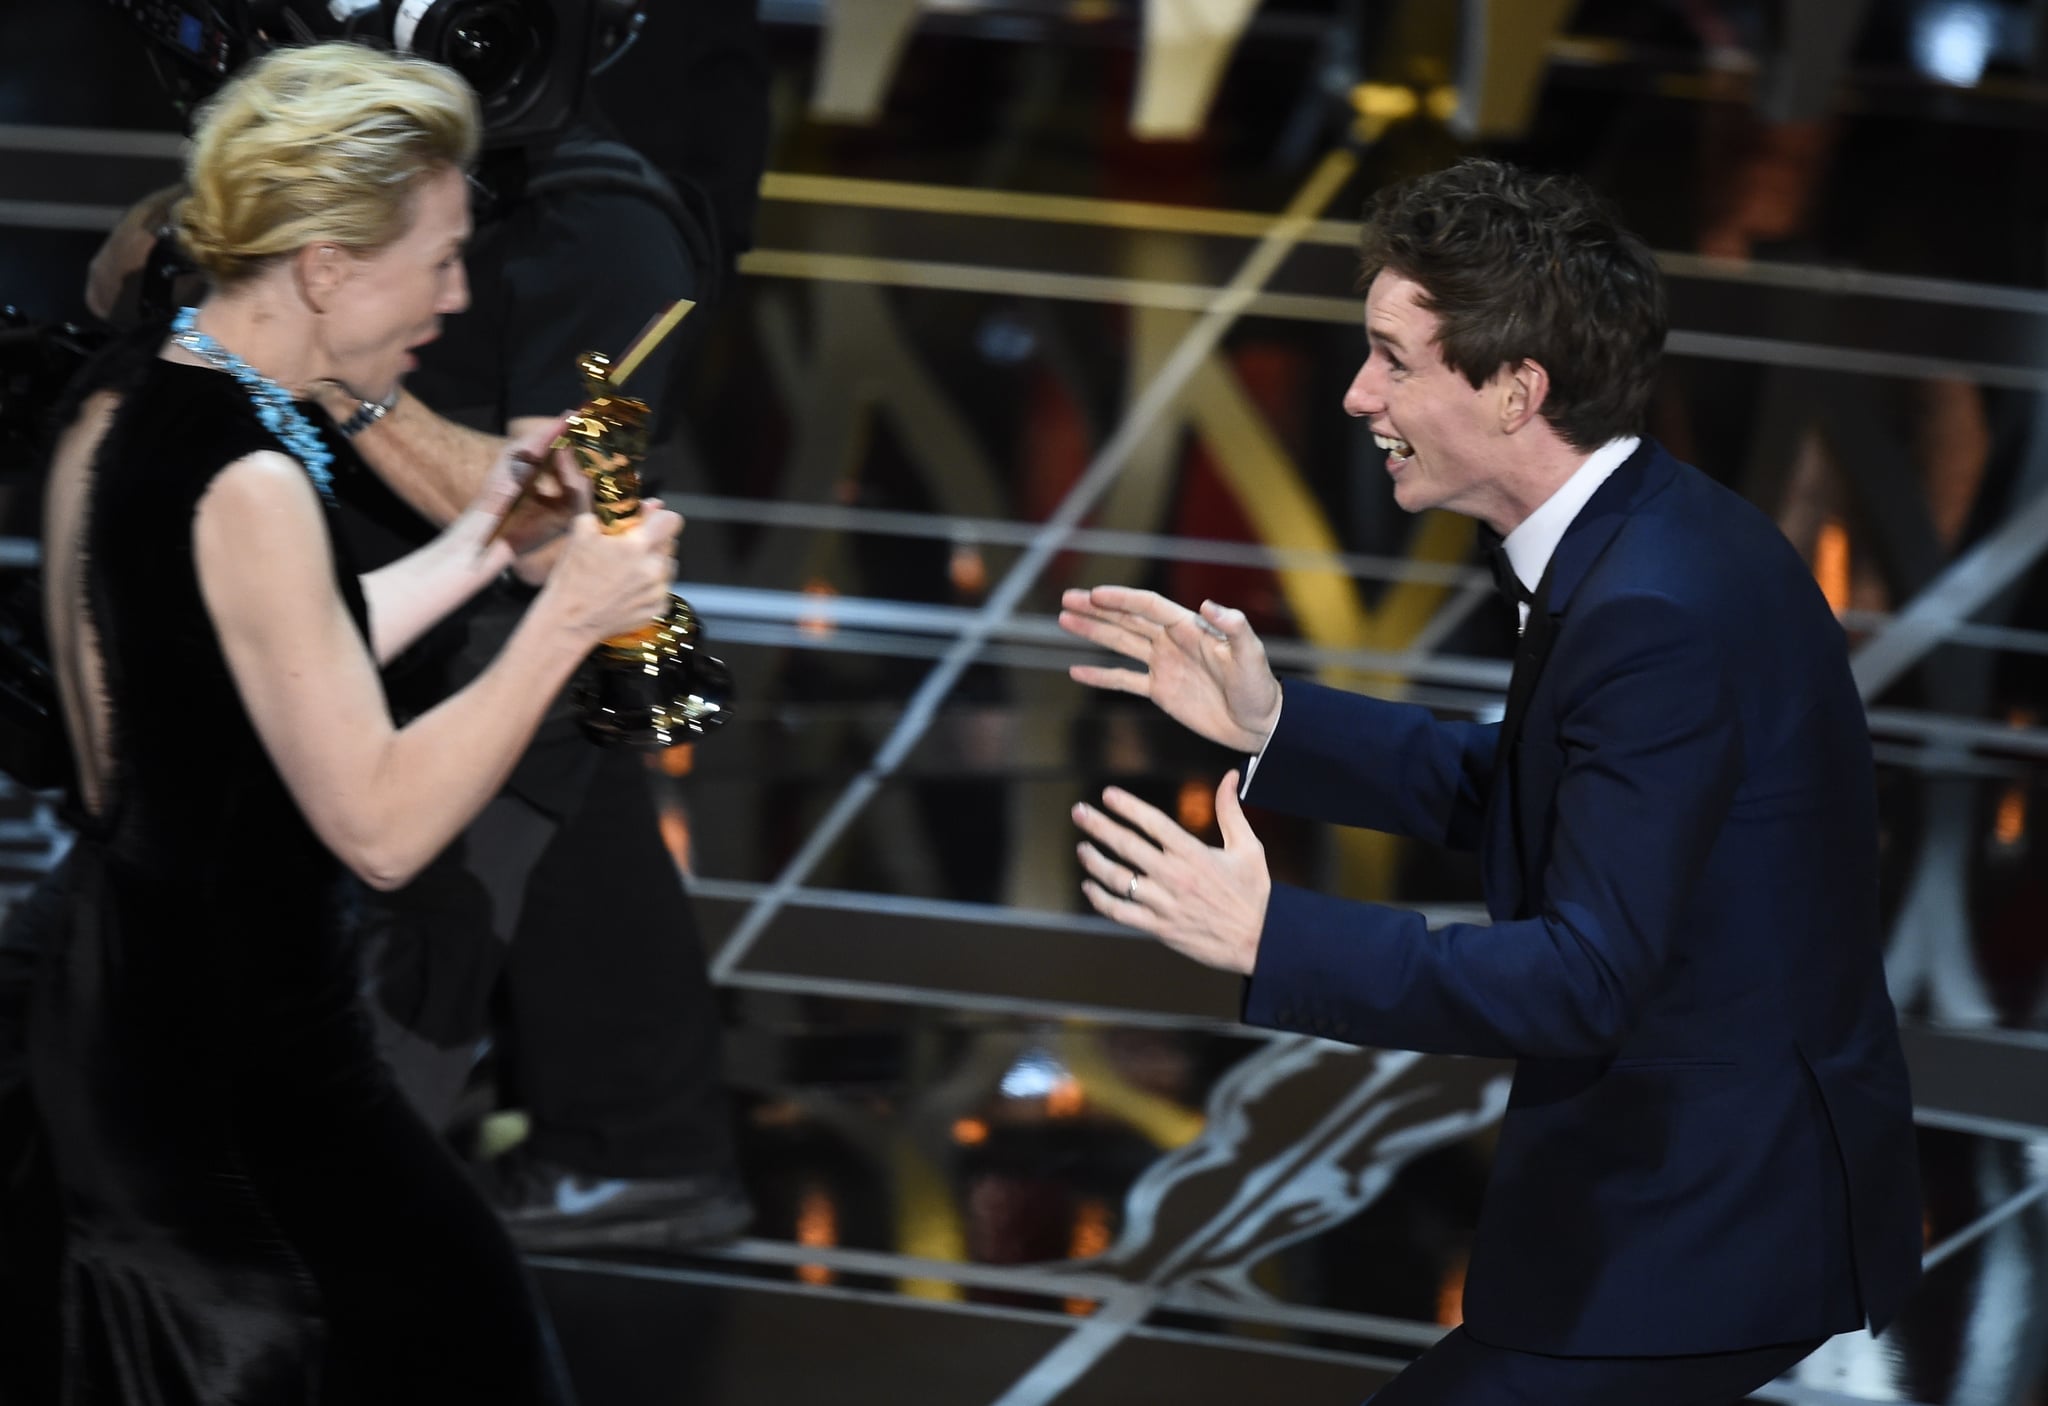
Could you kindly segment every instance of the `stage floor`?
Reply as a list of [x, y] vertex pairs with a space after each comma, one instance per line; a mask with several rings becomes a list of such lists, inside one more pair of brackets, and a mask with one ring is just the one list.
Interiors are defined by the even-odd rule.
[[[759, 1216], [747, 1239], [705, 1254], [618, 1253], [534, 1259], [585, 1406], [731, 1405], [802, 1400], [973, 1406], [1145, 1402], [1354, 1406], [1453, 1323], [1507, 1069], [1488, 1062], [1380, 1053], [1232, 1029], [1030, 1018], [948, 1007], [923, 995], [900, 1001], [832, 1001], [757, 1019], [728, 1033], [746, 1176]], [[1789, 1403], [2029, 1403], [2047, 1389], [2048, 1137], [2017, 1122], [1958, 1131], [1963, 1114], [1928, 1106], [1920, 1136], [1932, 1268], [1901, 1321], [1882, 1338], [1842, 1336], [1754, 1400]], [[1911, 1046], [1924, 1083], [1938, 1086], [1959, 1038], [1918, 1035]]]

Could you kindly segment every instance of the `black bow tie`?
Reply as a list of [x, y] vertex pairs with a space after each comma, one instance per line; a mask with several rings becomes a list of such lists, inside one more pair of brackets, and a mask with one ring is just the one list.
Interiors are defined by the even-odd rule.
[[1488, 546], [1489, 562], [1493, 572], [1497, 589], [1504, 601], [1511, 606], [1524, 605], [1534, 606], [1536, 596], [1519, 578], [1502, 543], [1496, 540]]

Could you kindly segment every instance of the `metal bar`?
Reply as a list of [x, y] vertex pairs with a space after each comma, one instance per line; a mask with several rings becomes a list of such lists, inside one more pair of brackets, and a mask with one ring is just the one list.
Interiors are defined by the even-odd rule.
[[[741, 258], [741, 271], [754, 276], [862, 283], [943, 291], [1198, 311], [1214, 302], [1217, 291], [1206, 285], [992, 267], [959, 263], [759, 248]], [[2048, 369], [1922, 356], [1744, 335], [1675, 329], [1667, 336], [1667, 355], [1837, 371], [1849, 374], [1913, 379], [1958, 378], [1986, 386], [2048, 392]], [[1255, 316], [1355, 325], [1358, 319], [1356, 299], [1312, 295], [1261, 293], [1248, 299], [1244, 311]]]
[[[785, 901], [787, 907], [846, 912], [856, 912], [1003, 927], [1035, 928], [1048, 931], [1085, 932], [1113, 938], [1152, 941], [1148, 936], [1094, 915], [875, 892], [800, 888], [790, 892]], [[773, 889], [769, 884], [749, 881], [694, 878], [687, 880], [692, 893], [706, 898], [746, 902], [758, 901]], [[1489, 920], [1482, 904], [1446, 904], [1419, 906], [1394, 905], [1421, 914], [1433, 925], [1454, 922], [1484, 923]]]
[[2048, 546], [2048, 490], [2038, 493], [1945, 570], [1896, 615], [1889, 626], [1855, 652], [1851, 661], [1858, 688], [1866, 700], [1874, 698], [1916, 665], [1929, 652], [1946, 641], [1956, 624], [1975, 613], [2030, 569]]
[[[1163, 308], [1199, 314], [1213, 308], [1223, 290], [1208, 284], [1008, 268], [990, 265], [814, 251], [756, 248], [737, 261], [740, 272], [752, 276], [921, 288], [929, 290]], [[1249, 315], [1355, 326], [1360, 321], [1356, 298], [1263, 292], [1248, 297], [1243, 311]]]
[[2048, 757], [2048, 728], [2025, 727], [1948, 715], [1926, 714], [1900, 709], [1868, 709], [1866, 714], [1873, 735], [1909, 738], [2001, 753], [2011, 753], [2034, 757]]
[[1180, 1285], [1166, 1292], [1158, 1306], [1163, 1310], [1188, 1312], [1241, 1322], [1290, 1327], [1301, 1330], [1383, 1340], [1424, 1348], [1434, 1345], [1447, 1331], [1442, 1325], [1350, 1311], [1321, 1308], [1267, 1300], [1237, 1300], [1198, 1285]]
[[70, 154], [107, 157], [135, 157], [183, 160], [188, 140], [179, 132], [0, 123], [0, 150]]
[[1136, 1289], [1090, 1317], [1015, 1380], [993, 1406], [1041, 1406], [1063, 1394], [1076, 1381], [1087, 1373], [1149, 1315], [1157, 1299], [1157, 1289]]
[[1131, 1338], [1254, 1353], [1267, 1356], [1340, 1365], [1395, 1374], [1409, 1365], [1409, 1361], [1379, 1355], [1189, 1330], [1141, 1325], [1128, 1331]]
[[2048, 1178], [2044, 1178], [2006, 1200], [1945, 1240], [1930, 1249], [1923, 1257], [1923, 1273], [1932, 1270], [1991, 1231], [2048, 1196]]
[[[1481, 568], [1394, 557], [1124, 531], [1077, 529], [1067, 540], [1072, 551], [1264, 569], [1332, 570], [1370, 579], [1492, 589], [1492, 577]], [[1038, 523], [804, 503], [664, 493], [664, 502], [689, 519], [956, 542], [976, 546], [1027, 546], [1040, 530]], [[2048, 651], [2048, 634], [2041, 635], [2043, 653]]]
[[0, 227], [33, 228], [90, 231], [108, 231], [116, 227], [127, 212], [124, 207], [47, 201], [0, 199]]
[[[2001, 626], [1982, 625], [1959, 621], [1950, 626], [1940, 644], [1951, 647], [1983, 648], [2001, 652], [2035, 655], [2048, 654], [2048, 632]], [[1844, 611], [1839, 618], [1846, 629], [1859, 632], [1881, 632], [1898, 617], [1891, 612]]]
[[[882, 1302], [911, 1311], [957, 1314], [1059, 1327], [1072, 1327], [1074, 1317], [1060, 1309], [1038, 1309], [967, 1301], [925, 1299], [888, 1290], [811, 1284], [682, 1266], [585, 1259], [565, 1256], [539, 1254], [525, 1256], [526, 1263], [537, 1269], [664, 1282], [693, 1284], [811, 1298], [868, 1303]], [[793, 1263], [820, 1263], [819, 1252], [808, 1252]]]
[[[1118, 939], [1141, 938], [1145, 935], [1097, 916], [1042, 910], [1030, 910], [990, 904], [931, 899], [896, 894], [800, 888], [791, 892], [784, 901], [789, 908], [870, 913], [990, 926], [1035, 928], [1046, 931], [1083, 932]], [[686, 883], [693, 896], [740, 902], [756, 902], [771, 890], [768, 884], [749, 881], [691, 878]]]
[[[1091, 227], [1222, 237], [1254, 241], [1269, 235], [1280, 216], [1267, 213], [1026, 192], [785, 172], [768, 172], [759, 188], [763, 200], [977, 217], [1007, 218], [1037, 223], [1072, 223]], [[1357, 245], [1360, 229], [1356, 221], [1316, 220], [1308, 223], [1298, 242], [1347, 247]]]
[[1764, 261], [1734, 260], [1663, 250], [1655, 255], [1660, 267], [1667, 276], [1790, 289], [1807, 293], [1875, 298], [2048, 315], [2048, 293], [2035, 289], [1903, 275], [1874, 273], [1850, 268]]
[[[1782, 1380], [1752, 1392], [1747, 1400], [1780, 1403], [1784, 1406], [1872, 1406], [1872, 1398], [1827, 1389], [1806, 1386]], [[1904, 1399], [1885, 1398], [1894, 1406], [1928, 1406], [1928, 1404]]]
[[818, 1264], [838, 1272], [888, 1278], [941, 1280], [966, 1286], [1059, 1297], [1107, 1298], [1129, 1286], [1128, 1281], [1112, 1275], [1075, 1268], [1063, 1262], [1022, 1265], [988, 1265], [845, 1247], [811, 1247], [757, 1237], [695, 1251], [701, 1257], [739, 1262], [783, 1265]]
[[[1083, 225], [1091, 227], [1255, 240], [1268, 233], [1277, 217], [1267, 213], [773, 171], [762, 178], [763, 200]], [[1666, 276], [1793, 289], [1797, 291], [2048, 314], [2048, 291], [2020, 287], [1881, 273], [1823, 265], [1719, 258], [1681, 251], [1658, 251], [1655, 256]], [[1357, 221], [1319, 220], [1311, 223], [1300, 243], [1351, 249], [1357, 245], [1361, 229]]]
[[1915, 1107], [1914, 1122], [1918, 1125], [1998, 1140], [2031, 1143], [2048, 1138], [2048, 1116], [2041, 1123], [2033, 1124], [1935, 1108]]
[[2048, 370], [2029, 365], [2003, 365], [1730, 334], [1674, 330], [1666, 337], [1665, 354], [1745, 363], [1821, 369], [1861, 375], [1910, 379], [1956, 378], [1988, 386], [2034, 391], [2048, 391]]
[[932, 1007], [949, 1011], [969, 1011], [1054, 1022], [1081, 1019], [1109, 1025], [1225, 1034], [1252, 1042], [1269, 1042], [1283, 1035], [1241, 1025], [1235, 1019], [1202, 1017], [1183, 1013], [1151, 1012], [1080, 1002], [1044, 1000], [836, 978], [813, 977], [800, 974], [742, 970], [722, 979], [722, 985], [742, 989]]

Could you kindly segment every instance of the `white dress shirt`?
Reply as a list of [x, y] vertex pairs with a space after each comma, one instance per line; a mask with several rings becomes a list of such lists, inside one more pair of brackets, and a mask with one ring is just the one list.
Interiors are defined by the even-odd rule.
[[[1524, 588], [1532, 592], [1541, 580], [1562, 537], [1599, 487], [1635, 452], [1641, 440], [1632, 436], [1608, 441], [1589, 456], [1558, 489], [1502, 540], [1502, 545], [1511, 566]], [[1524, 602], [1519, 607], [1518, 627], [1526, 627], [1530, 606]]]
[[[1639, 448], [1640, 437], [1629, 436], [1608, 441], [1586, 458], [1563, 484], [1503, 540], [1502, 546], [1518, 579], [1531, 593], [1539, 583], [1562, 537], [1596, 491]], [[1244, 798], [1272, 736], [1277, 734], [1279, 718], [1276, 713], [1275, 728], [1258, 754], [1249, 759], [1240, 790], [1240, 799]], [[1519, 605], [1518, 629], [1526, 626], [1530, 606], [1525, 603]]]

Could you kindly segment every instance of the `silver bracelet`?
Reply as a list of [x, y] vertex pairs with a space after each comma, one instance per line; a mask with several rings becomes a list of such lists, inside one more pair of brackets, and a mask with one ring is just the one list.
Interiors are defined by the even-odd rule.
[[400, 392], [395, 388], [383, 402], [362, 400], [355, 411], [345, 420], [337, 424], [337, 431], [344, 439], [351, 439], [363, 430], [385, 418], [396, 407]]

